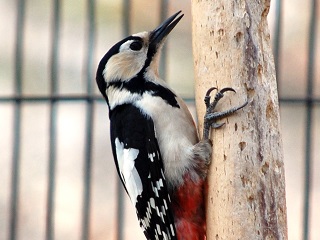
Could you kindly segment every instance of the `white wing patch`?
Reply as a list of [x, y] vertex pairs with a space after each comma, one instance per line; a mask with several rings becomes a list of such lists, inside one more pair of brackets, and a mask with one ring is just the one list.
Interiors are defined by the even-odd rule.
[[124, 144], [120, 142], [118, 138], [116, 138], [115, 141], [117, 159], [118, 161], [120, 174], [122, 179], [124, 182], [129, 195], [131, 200], [135, 207], [137, 201], [137, 197], [141, 194], [143, 189], [141, 180], [137, 170], [135, 167], [135, 161], [139, 153], [139, 149], [130, 148], [128, 149], [124, 148]]

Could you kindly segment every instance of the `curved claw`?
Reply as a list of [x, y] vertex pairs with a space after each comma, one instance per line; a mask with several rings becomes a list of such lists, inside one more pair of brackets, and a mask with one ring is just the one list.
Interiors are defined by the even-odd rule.
[[219, 91], [221, 93], [228, 92], [226, 91], [231, 91], [235, 93], [237, 92], [232, 88], [228, 87], [226, 88], [224, 88]]
[[207, 90], [204, 100], [207, 110], [210, 106], [210, 98], [211, 100], [210, 94], [212, 91], [218, 89], [214, 87], [211, 87], [211, 88]]
[[217, 90], [217, 88], [216, 87], [212, 87], [208, 89], [205, 96], [209, 96], [210, 94], [213, 90]]

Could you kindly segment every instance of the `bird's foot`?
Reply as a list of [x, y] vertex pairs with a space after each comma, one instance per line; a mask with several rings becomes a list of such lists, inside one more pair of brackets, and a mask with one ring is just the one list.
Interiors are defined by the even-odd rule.
[[209, 137], [210, 127], [214, 128], [218, 128], [222, 127], [225, 123], [218, 123], [217, 120], [224, 118], [231, 115], [248, 104], [248, 101], [241, 105], [222, 112], [214, 112], [214, 110], [217, 104], [221, 98], [223, 98], [225, 92], [229, 91], [236, 92], [233, 88], [224, 88], [217, 92], [213, 101], [214, 102], [210, 102], [211, 98], [210, 94], [213, 90], [217, 90], [217, 88], [213, 87], [208, 90], [204, 99], [204, 100], [206, 107], [206, 113], [204, 117], [204, 122], [203, 139], [209, 139]]

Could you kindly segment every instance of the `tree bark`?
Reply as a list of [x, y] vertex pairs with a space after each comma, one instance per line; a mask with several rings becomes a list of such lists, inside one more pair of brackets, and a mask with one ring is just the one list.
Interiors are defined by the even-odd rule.
[[213, 86], [218, 88], [233, 87], [238, 93], [227, 92], [224, 97], [219, 103], [216, 110], [222, 111], [241, 104], [248, 99], [249, 103], [246, 107], [224, 120], [226, 124], [221, 128], [212, 131], [213, 149], [213, 155], [208, 178], [209, 185], [207, 203], [207, 240], [238, 239], [250, 240], [263, 239], [287, 239], [287, 229], [284, 170], [282, 143], [280, 131], [279, 110], [274, 62], [270, 45], [270, 35], [267, 23], [267, 15], [269, 11], [270, 1], [266, 0], [244, 0], [232, 1], [222, 0], [210, 1], [192, 0], [193, 30], [193, 49], [196, 86], [196, 99], [197, 113], [199, 117], [199, 129], [202, 129], [205, 110], [203, 99], [207, 89]]

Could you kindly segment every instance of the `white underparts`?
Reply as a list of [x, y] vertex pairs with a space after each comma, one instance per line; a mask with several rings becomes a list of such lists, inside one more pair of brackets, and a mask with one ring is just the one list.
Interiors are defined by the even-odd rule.
[[[147, 93], [144, 93], [141, 99], [133, 104], [138, 107], [142, 112], [148, 116], [150, 116], [154, 123], [158, 142], [165, 169], [165, 176], [169, 187], [180, 185], [183, 181], [183, 175], [192, 165], [191, 159], [193, 146], [197, 141], [197, 132], [190, 113], [182, 106], [182, 102], [179, 101], [180, 108], [177, 108], [170, 105], [161, 98]], [[151, 162], [153, 158], [149, 156]]]

